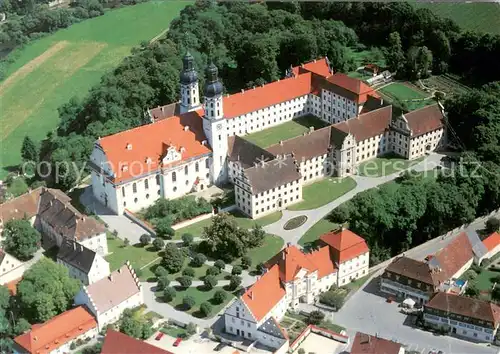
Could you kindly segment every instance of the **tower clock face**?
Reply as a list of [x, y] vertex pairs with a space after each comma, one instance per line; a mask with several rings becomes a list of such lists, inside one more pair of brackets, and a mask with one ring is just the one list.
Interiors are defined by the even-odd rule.
[[218, 129], [216, 130], [220, 130], [218, 131], [222, 130], [222, 124], [218, 124], [216, 128]]

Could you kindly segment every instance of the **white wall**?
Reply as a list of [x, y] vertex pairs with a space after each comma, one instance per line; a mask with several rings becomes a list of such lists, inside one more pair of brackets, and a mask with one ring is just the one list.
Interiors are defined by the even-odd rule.
[[352, 281], [362, 277], [368, 274], [369, 262], [369, 251], [363, 254], [339, 264], [338, 275], [338, 285], [342, 286]]
[[89, 284], [91, 284], [110, 275], [110, 266], [108, 262], [102, 257], [100, 255], [96, 255], [96, 256], [93, 263], [88, 275], [88, 280]]
[[435, 326], [440, 327], [445, 327], [449, 326], [452, 330], [453, 328], [457, 331], [455, 333], [449, 332], [453, 334], [462, 337], [482, 342], [491, 343], [494, 339], [494, 335], [496, 332], [496, 330], [494, 331], [490, 328], [480, 326], [476, 326], [471, 324], [449, 319], [447, 318], [429, 314], [424, 312], [424, 320], [428, 323]]
[[226, 310], [224, 315], [225, 327], [226, 332], [236, 335], [244, 336], [246, 338], [256, 339], [257, 335], [256, 335], [258, 324], [256, 320], [253, 316], [246, 305], [240, 299], [236, 299]]
[[416, 137], [411, 138], [410, 142], [410, 146], [409, 159], [415, 159], [425, 155], [428, 152], [434, 151], [438, 147], [440, 146], [443, 138], [444, 131], [443, 129], [439, 129]]
[[7, 253], [6, 252], [4, 258], [0, 266], [0, 285], [4, 284], [19, 278], [22, 276], [26, 268], [25, 263], [18, 260], [14, 257]]
[[341, 96], [337, 94], [324, 89], [322, 89], [321, 96], [323, 104], [322, 107], [322, 119], [328, 123], [332, 124], [347, 120], [354, 117], [358, 116], [358, 107], [357, 103], [347, 98]]

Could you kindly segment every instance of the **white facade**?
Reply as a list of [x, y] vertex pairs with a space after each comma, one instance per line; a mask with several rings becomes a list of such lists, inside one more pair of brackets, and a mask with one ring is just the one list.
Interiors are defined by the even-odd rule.
[[358, 106], [357, 102], [350, 99], [324, 89], [321, 89], [321, 99], [323, 103], [321, 109], [322, 113], [321, 118], [328, 123], [333, 124], [350, 119], [358, 115], [362, 107]]
[[108, 262], [104, 258], [97, 254], [96, 253], [94, 260], [90, 269], [88, 273], [66, 262], [61, 259], [57, 259], [57, 263], [62, 264], [67, 267], [69, 271], [69, 275], [74, 278], [79, 279], [84, 285], [88, 285], [94, 283], [110, 274], [110, 267]]
[[449, 330], [450, 334], [480, 342], [484, 342], [489, 343], [493, 342], [497, 331], [498, 327], [493, 329], [485, 326], [479, 326], [472, 324], [456, 320], [453, 320], [449, 318], [427, 313], [424, 313], [424, 321], [430, 325], [434, 327], [443, 328]]
[[180, 88], [181, 92], [181, 97], [180, 112], [181, 114], [187, 112], [195, 110], [200, 107], [201, 102], [199, 100], [199, 91], [198, 82], [187, 84], [181, 84]]
[[369, 252], [365, 253], [341, 263], [338, 266], [338, 285], [341, 286], [345, 285], [368, 274], [369, 264]]
[[24, 272], [25, 268], [24, 263], [9, 254], [4, 252], [3, 259], [0, 264], [0, 285], [7, 283], [21, 277]]

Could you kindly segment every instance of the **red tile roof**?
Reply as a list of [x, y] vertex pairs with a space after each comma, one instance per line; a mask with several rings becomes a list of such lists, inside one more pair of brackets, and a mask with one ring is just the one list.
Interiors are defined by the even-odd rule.
[[337, 271], [335, 267], [334, 261], [332, 259], [329, 247], [322, 247], [320, 249], [307, 254], [305, 255], [308, 260], [316, 265], [318, 272], [318, 279], [322, 278]]
[[474, 253], [468, 237], [466, 233], [464, 231], [442, 249], [436, 253], [434, 257], [429, 261], [429, 265], [433, 263], [434, 259], [438, 261], [439, 267], [448, 279], [458, 272], [465, 264], [474, 258]]
[[401, 344], [385, 339], [376, 336], [372, 336], [361, 332], [357, 332], [355, 336], [351, 350], [351, 354], [398, 354], [401, 347]]
[[32, 326], [32, 330], [15, 338], [14, 341], [29, 353], [42, 354], [52, 352], [64, 344], [69, 342], [93, 328], [97, 327], [97, 322], [84, 306], [80, 306], [67, 311], [57, 316], [42, 324], [36, 324]]
[[317, 268], [316, 264], [311, 262], [311, 258], [307, 257], [303, 252], [299, 250], [296, 246], [292, 245], [285, 248], [278, 253], [265, 263], [266, 267], [270, 268], [277, 264], [279, 269], [280, 279], [284, 282], [288, 282], [294, 280], [297, 274], [301, 269], [305, 269], [307, 273], [314, 272]]
[[173, 354], [172, 352], [164, 350], [150, 344], [137, 339], [133, 338], [122, 333], [108, 328], [102, 347], [101, 354], [136, 354], [140, 353], [155, 354]]
[[328, 66], [325, 58], [320, 58], [322, 59], [315, 60], [311, 62], [293, 68], [293, 74], [298, 75], [305, 72], [312, 72], [321, 76], [326, 77], [333, 75]]
[[273, 266], [259, 279], [241, 296], [241, 299], [246, 305], [257, 321], [259, 321], [264, 318], [281, 299], [286, 295], [286, 291], [281, 284], [280, 279], [279, 269], [277, 265]]
[[500, 233], [496, 232], [490, 235], [485, 239], [482, 241], [484, 245], [487, 249], [489, 251], [493, 250], [496, 246], [500, 245]]
[[443, 114], [438, 104], [427, 106], [422, 108], [405, 114], [404, 115], [407, 120], [412, 133], [412, 137], [415, 137], [443, 128]]
[[0, 205], [0, 219], [4, 223], [10, 220], [15, 219], [20, 219], [25, 217], [30, 218], [34, 216], [38, 213], [38, 208], [39, 204], [40, 196], [42, 192], [42, 187], [39, 188], [7, 201]]
[[[191, 158], [207, 154], [211, 151], [209, 146], [202, 143], [206, 138], [203, 130], [202, 121], [203, 109], [178, 116], [174, 116], [166, 119], [102, 138], [98, 142], [106, 154], [108, 161], [111, 165], [115, 174], [114, 181], [116, 183], [157, 170], [162, 167], [162, 160], [169, 146], [174, 146], [178, 152], [184, 148], [181, 154], [181, 161], [185, 161]], [[119, 168], [126, 165], [128, 168]]]
[[346, 133], [351, 133], [355, 138], [357, 142], [359, 142], [383, 134], [389, 127], [392, 117], [392, 106], [387, 106], [363, 114], [349, 120], [335, 124], [333, 128], [337, 129]]
[[347, 229], [344, 229], [340, 231], [331, 231], [321, 236], [320, 240], [334, 249], [334, 258], [338, 263], [342, 263], [370, 251], [364, 239]]

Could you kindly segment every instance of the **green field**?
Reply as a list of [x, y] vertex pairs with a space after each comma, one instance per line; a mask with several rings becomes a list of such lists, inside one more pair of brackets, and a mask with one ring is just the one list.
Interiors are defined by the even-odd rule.
[[325, 219], [322, 219], [314, 225], [302, 236], [298, 242], [301, 246], [305, 247], [310, 245], [316, 241], [321, 235], [330, 231], [334, 229], [338, 228], [338, 224], [329, 221]]
[[268, 129], [254, 133], [245, 136], [245, 139], [259, 146], [264, 148], [277, 143], [281, 140], [287, 140], [299, 136], [308, 131], [311, 126], [317, 129], [324, 127], [328, 124], [312, 116], [304, 116]]
[[360, 164], [357, 169], [357, 173], [362, 176], [369, 177], [378, 177], [392, 174], [396, 172], [401, 172], [418, 163], [422, 161], [424, 157], [419, 158], [411, 161], [406, 159], [393, 156], [389, 156], [385, 157], [375, 158]]
[[306, 210], [318, 208], [338, 198], [356, 187], [356, 183], [352, 178], [349, 177], [345, 178], [327, 178], [309, 185], [303, 187], [303, 201], [289, 207], [287, 208], [290, 210]]
[[44, 139], [49, 131], [55, 129], [59, 121], [57, 108], [68, 101], [72, 96], [84, 97], [90, 88], [98, 83], [103, 74], [117, 66], [123, 58], [130, 54], [131, 49], [142, 41], [151, 39], [168, 28], [169, 24], [190, 1], [152, 1], [107, 12], [103, 16], [86, 20], [29, 44], [17, 53], [12, 53], [18, 57], [7, 69], [7, 77], [0, 85], [0, 92], [2, 112], [0, 123], [0, 137], [2, 144], [0, 159], [1, 163], [0, 178], [4, 178], [9, 169], [20, 164], [20, 149], [24, 136], [28, 135], [38, 142]]
[[459, 26], [465, 30], [477, 31], [481, 31], [493, 34], [500, 34], [500, 4], [491, 2], [492, 3], [480, 3], [421, 3], [415, 4], [417, 7], [428, 8], [438, 16], [454, 20]]
[[431, 94], [427, 94], [417, 88], [410, 87], [408, 84], [400, 82], [394, 82], [377, 91], [382, 94], [382, 96], [390, 101], [397, 106], [401, 106], [401, 104], [405, 104], [410, 111], [418, 109], [435, 102], [432, 98], [426, 99]]

